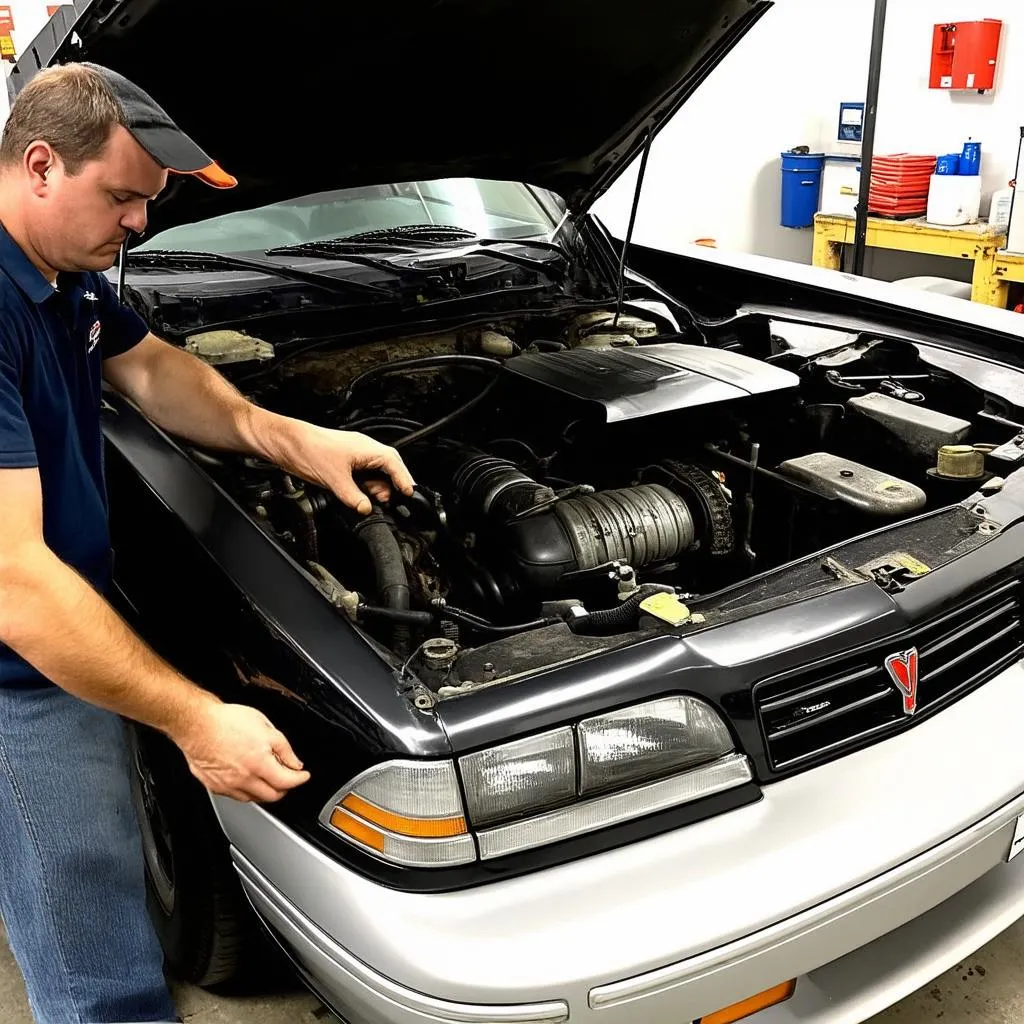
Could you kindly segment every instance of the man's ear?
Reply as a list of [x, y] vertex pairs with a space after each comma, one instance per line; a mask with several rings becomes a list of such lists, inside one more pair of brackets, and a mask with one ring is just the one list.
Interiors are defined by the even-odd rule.
[[23, 166], [28, 176], [30, 187], [34, 194], [41, 197], [45, 195], [49, 185], [48, 178], [59, 164], [59, 159], [49, 144], [41, 139], [31, 143], [26, 149], [23, 160]]

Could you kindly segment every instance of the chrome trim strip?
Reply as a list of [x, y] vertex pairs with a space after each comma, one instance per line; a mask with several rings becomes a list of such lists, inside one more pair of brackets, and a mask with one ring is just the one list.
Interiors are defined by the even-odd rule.
[[580, 802], [524, 820], [476, 832], [482, 860], [488, 860], [596, 830], [702, 798], [749, 782], [753, 777], [749, 761], [745, 755], [732, 754], [695, 769], [641, 786]]

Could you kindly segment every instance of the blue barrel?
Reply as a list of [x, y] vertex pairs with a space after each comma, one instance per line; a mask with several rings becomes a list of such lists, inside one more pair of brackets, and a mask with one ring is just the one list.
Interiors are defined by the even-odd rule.
[[803, 228], [812, 226], [815, 214], [819, 208], [824, 159], [824, 154], [799, 154], [788, 151], [782, 153], [781, 224], [786, 227]]

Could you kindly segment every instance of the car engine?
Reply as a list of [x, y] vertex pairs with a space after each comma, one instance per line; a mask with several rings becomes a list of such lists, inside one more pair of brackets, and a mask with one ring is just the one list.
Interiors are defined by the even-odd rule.
[[686, 602], [857, 535], [963, 500], [989, 479], [1016, 432], [1014, 422], [988, 412], [984, 392], [960, 376], [929, 363], [909, 343], [861, 338], [818, 357], [802, 355], [776, 340], [771, 349], [753, 354], [734, 344], [718, 348], [683, 335], [658, 318], [601, 311], [566, 316], [472, 325], [446, 333], [295, 351], [243, 390], [262, 406], [336, 428], [365, 432], [399, 449], [418, 485], [412, 498], [396, 495], [364, 517], [347, 509], [335, 496], [257, 460], [196, 451], [195, 455], [268, 533], [284, 546], [332, 602], [395, 658], [479, 648], [502, 640], [540, 645], [542, 634], [569, 645], [693, 623]]

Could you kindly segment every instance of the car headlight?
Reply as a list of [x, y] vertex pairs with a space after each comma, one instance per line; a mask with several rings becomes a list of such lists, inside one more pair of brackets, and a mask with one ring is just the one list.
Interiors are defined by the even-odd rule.
[[332, 798], [319, 817], [323, 825], [368, 852], [388, 861], [409, 866], [442, 867], [495, 858], [590, 832], [696, 800], [747, 783], [753, 778], [748, 758], [736, 751], [726, 724], [708, 703], [692, 696], [672, 696], [594, 716], [577, 723], [468, 754], [457, 760], [465, 793], [464, 807], [454, 762], [391, 761], [368, 770]]
[[470, 818], [475, 825], [483, 825], [571, 802], [576, 796], [575, 746], [572, 729], [567, 727], [491, 748], [462, 757], [459, 762], [465, 787]]
[[581, 721], [578, 727], [580, 750], [580, 794], [586, 796], [621, 788], [626, 785], [650, 780], [722, 757], [733, 750], [733, 742], [725, 725], [715, 711], [703, 701], [690, 696], [673, 696], [615, 711]]

